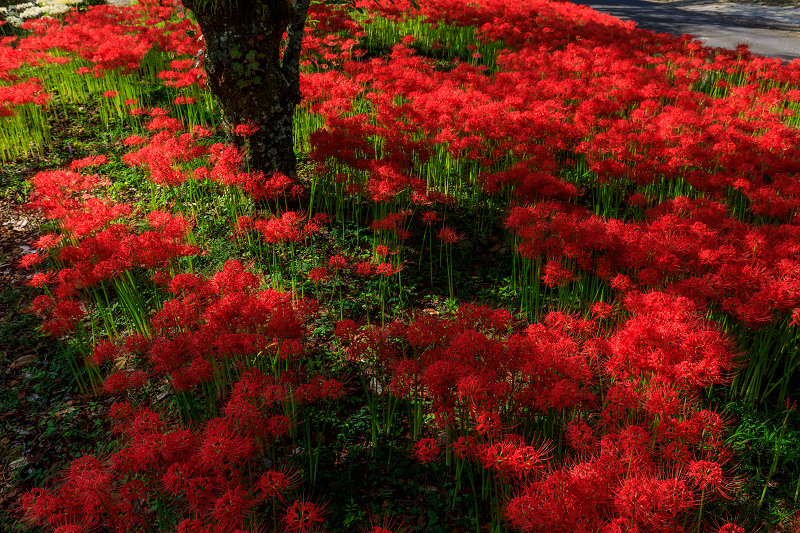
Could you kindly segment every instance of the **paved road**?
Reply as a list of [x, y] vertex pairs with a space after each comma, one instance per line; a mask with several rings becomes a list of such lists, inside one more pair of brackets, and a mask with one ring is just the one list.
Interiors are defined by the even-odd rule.
[[[738, 44], [747, 43], [754, 54], [779, 58], [789, 61], [800, 57], [800, 26], [765, 19], [724, 16], [712, 12], [706, 13], [694, 10], [701, 9], [699, 4], [709, 4], [708, 0], [686, 0], [668, 3], [661, 3], [644, 0], [571, 0], [575, 3], [588, 6], [600, 12], [609, 14], [624, 20], [633, 20], [640, 27], [661, 33], [669, 33], [675, 35], [689, 34], [698, 39], [708, 46], [734, 49]], [[681, 9], [688, 6], [693, 10]]]

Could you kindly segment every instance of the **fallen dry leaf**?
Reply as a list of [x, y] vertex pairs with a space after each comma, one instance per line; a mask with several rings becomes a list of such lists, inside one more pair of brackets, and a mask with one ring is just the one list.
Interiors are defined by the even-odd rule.
[[24, 229], [29, 223], [29, 221], [27, 217], [23, 217], [15, 222], [12, 229], [15, 231], [24, 231]]
[[12, 370], [22, 368], [28, 366], [36, 360], [36, 354], [28, 354], [20, 357], [13, 362], [10, 367]]
[[64, 417], [65, 415], [75, 411], [78, 410], [74, 407], [68, 407], [55, 413], [54, 412], [54, 416], [59, 419]]

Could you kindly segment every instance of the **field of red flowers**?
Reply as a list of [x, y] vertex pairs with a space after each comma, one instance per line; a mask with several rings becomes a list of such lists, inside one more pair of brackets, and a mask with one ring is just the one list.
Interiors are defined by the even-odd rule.
[[[8, 166], [61, 153], [65, 162], [27, 175], [25, 212], [40, 221], [40, 234], [18, 261], [33, 295], [27, 310], [38, 318], [45, 342], [61, 344], [60, 361], [77, 396], [98, 399], [107, 407], [102, 441], [44, 480], [27, 483], [11, 510], [18, 531], [227, 533], [232, 532], [694, 532], [797, 531], [800, 488], [800, 347], [800, 60], [789, 64], [642, 30], [582, 6], [551, 0], [434, 0], [415, 8], [405, 0], [358, 0], [359, 10], [314, 3], [304, 44], [303, 102], [295, 117], [299, 177], [269, 176], [246, 167], [250, 124], [226, 134], [205, 83], [198, 28], [173, 0], [143, 0], [131, 7], [93, 6], [30, 22], [0, 42], [0, 155]], [[81, 120], [112, 149], [88, 153], [64, 138], [62, 124]], [[230, 60], [248, 72], [247, 51], [235, 49]]]

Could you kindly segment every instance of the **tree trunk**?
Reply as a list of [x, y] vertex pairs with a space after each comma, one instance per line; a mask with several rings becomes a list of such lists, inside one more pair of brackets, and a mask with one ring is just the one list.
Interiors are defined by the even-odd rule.
[[[250, 171], [261, 170], [268, 176], [275, 172], [296, 177], [296, 161], [293, 143], [293, 113], [301, 98], [299, 83], [299, 54], [309, 0], [275, 0], [268, 2], [261, 0], [242, 0], [232, 3], [228, 0], [182, 0], [185, 7], [193, 11], [203, 34], [205, 49], [204, 63], [208, 85], [222, 111], [223, 123], [230, 141], [242, 143], [231, 134], [235, 125], [250, 124], [259, 128], [251, 137], [247, 162]], [[281, 61], [281, 43], [284, 32], [288, 32], [287, 44]]]

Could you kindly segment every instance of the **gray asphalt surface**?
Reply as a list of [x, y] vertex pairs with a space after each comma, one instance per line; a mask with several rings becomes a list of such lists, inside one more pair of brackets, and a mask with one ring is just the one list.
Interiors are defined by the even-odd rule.
[[707, 46], [735, 49], [738, 44], [748, 44], [752, 52], [757, 55], [780, 58], [789, 61], [800, 57], [800, 26], [751, 17], [732, 17], [681, 9], [681, 6], [704, 4], [709, 4], [708, 0], [686, 0], [668, 3], [661, 3], [644, 0], [571, 0], [575, 3], [588, 6], [598, 11], [621, 19], [635, 21], [639, 27], [661, 33], [667, 33], [679, 36], [688, 34], [700, 40]]

